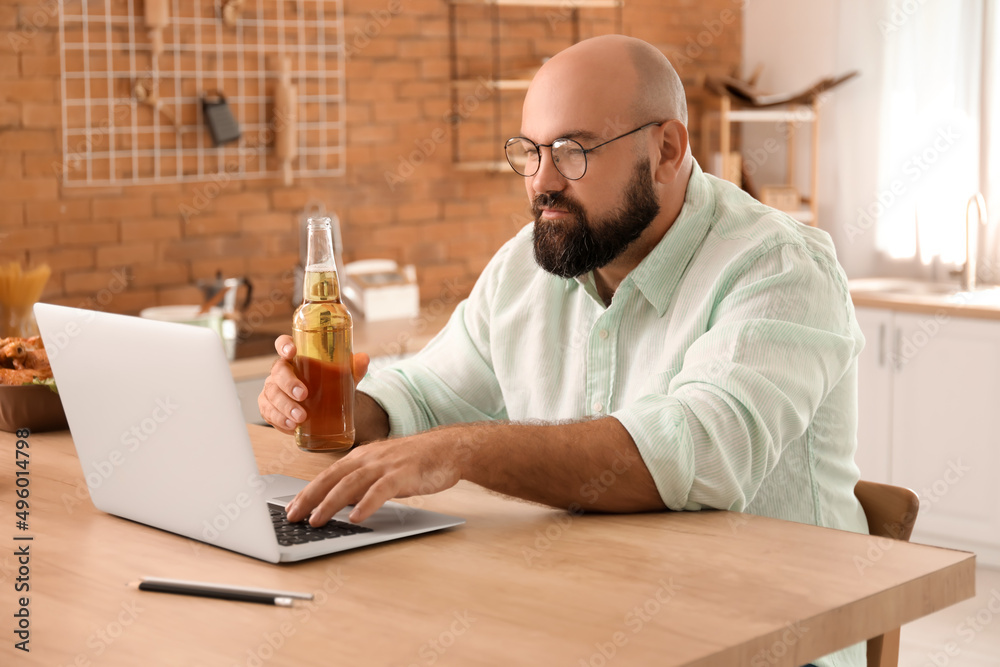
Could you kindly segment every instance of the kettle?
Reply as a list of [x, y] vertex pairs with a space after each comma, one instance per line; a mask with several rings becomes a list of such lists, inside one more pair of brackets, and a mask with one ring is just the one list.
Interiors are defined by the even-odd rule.
[[[197, 281], [197, 285], [202, 291], [206, 302], [212, 300], [220, 291], [226, 290], [219, 304], [224, 315], [229, 319], [246, 310], [251, 303], [253, 287], [249, 279], [245, 277], [233, 278], [223, 278], [221, 271], [218, 271], [214, 280], [208, 281]], [[238, 294], [242, 286], [246, 286], [245, 296], [237, 307]]]

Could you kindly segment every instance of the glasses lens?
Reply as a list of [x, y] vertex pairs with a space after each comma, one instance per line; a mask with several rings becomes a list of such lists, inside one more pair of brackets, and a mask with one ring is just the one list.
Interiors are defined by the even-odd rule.
[[523, 176], [532, 176], [537, 172], [539, 164], [539, 153], [536, 145], [524, 138], [516, 137], [508, 140], [505, 146], [505, 150], [507, 159], [512, 168], [519, 174]]
[[586, 153], [582, 145], [571, 139], [560, 139], [555, 141], [552, 147], [552, 158], [557, 168], [566, 179], [575, 180], [581, 178], [586, 170]]

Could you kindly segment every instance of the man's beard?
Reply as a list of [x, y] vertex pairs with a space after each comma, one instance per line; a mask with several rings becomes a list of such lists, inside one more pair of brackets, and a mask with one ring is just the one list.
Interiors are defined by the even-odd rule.
[[[539, 194], [535, 198], [532, 205], [535, 221], [533, 232], [534, 256], [539, 266], [548, 272], [564, 278], [577, 277], [609, 264], [621, 255], [650, 225], [660, 211], [648, 162], [639, 161], [635, 165], [632, 176], [626, 188], [622, 205], [606, 217], [591, 222], [583, 208], [579, 203], [560, 192]], [[559, 221], [541, 220], [542, 207], [557, 208], [567, 211], [572, 218]]]

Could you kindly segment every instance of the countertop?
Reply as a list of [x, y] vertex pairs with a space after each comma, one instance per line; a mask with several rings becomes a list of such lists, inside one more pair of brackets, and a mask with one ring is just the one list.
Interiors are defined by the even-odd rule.
[[[371, 357], [392, 356], [417, 352], [442, 329], [459, 301], [450, 303], [435, 301], [423, 308], [417, 317], [411, 318], [371, 322], [356, 317], [354, 321], [353, 346], [355, 352], [367, 352]], [[236, 359], [229, 363], [235, 382], [267, 376], [273, 363], [278, 357], [274, 347], [274, 340], [279, 334], [291, 334], [291, 317], [278, 319], [270, 319], [250, 328], [249, 323], [244, 325], [240, 341], [237, 346]]]
[[[849, 280], [849, 289], [855, 307], [878, 308], [910, 313], [935, 314], [966, 318], [1000, 320], [1000, 289], [996, 286], [983, 286], [972, 292], [962, 292], [958, 286], [938, 283], [926, 283], [904, 279], [877, 278]], [[880, 282], [898, 285], [899, 289], [880, 290], [875, 287]]]

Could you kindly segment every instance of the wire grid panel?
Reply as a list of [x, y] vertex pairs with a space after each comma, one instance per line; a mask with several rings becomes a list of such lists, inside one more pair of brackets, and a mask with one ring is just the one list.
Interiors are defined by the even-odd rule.
[[[298, 88], [297, 157], [291, 162], [294, 176], [338, 176], [345, 172], [344, 36], [342, 0], [246, 0], [235, 26], [227, 28], [221, 17], [224, 0], [165, 0], [170, 7], [169, 25], [162, 29], [163, 50], [155, 56], [142, 2], [131, 0], [60, 0], [60, 43], [63, 137], [63, 160], [60, 166], [64, 185], [101, 186], [274, 177], [282, 172], [273, 150], [274, 135], [283, 122], [274, 113], [274, 93], [284, 58], [290, 59], [292, 81]], [[215, 148], [203, 117], [202, 98], [222, 93], [241, 129], [239, 141]]]

